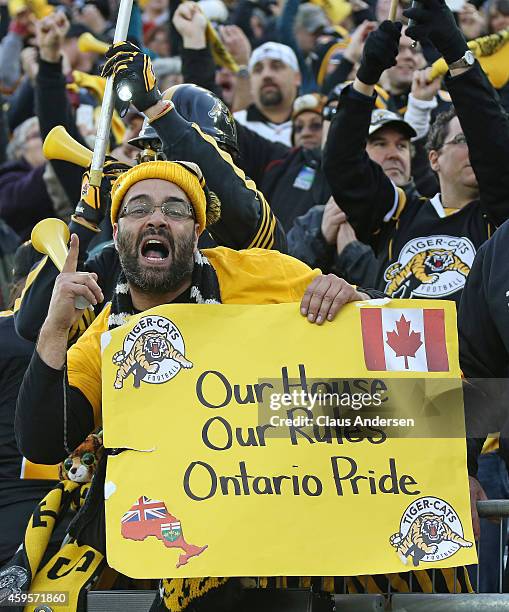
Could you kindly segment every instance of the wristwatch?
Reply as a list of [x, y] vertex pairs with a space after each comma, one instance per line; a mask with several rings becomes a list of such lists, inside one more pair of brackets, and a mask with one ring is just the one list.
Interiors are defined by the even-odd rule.
[[249, 70], [247, 66], [243, 65], [241, 65], [236, 73], [236, 77], [245, 79], [249, 77]]
[[475, 62], [475, 56], [471, 50], [467, 50], [463, 56], [458, 60], [448, 65], [450, 70], [454, 69], [465, 68], [471, 67]]

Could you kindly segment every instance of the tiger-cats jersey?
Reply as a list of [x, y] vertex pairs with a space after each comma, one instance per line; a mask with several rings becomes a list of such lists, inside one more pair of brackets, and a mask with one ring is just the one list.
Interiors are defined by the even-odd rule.
[[[319, 270], [313, 270], [298, 260], [274, 251], [267, 251], [260, 249], [237, 251], [221, 247], [217, 247], [203, 251], [216, 272], [223, 304], [263, 304], [296, 302], [300, 301], [306, 289], [313, 279], [320, 274]], [[101, 334], [108, 329], [108, 320], [111, 304], [108, 304], [81, 338], [68, 352], [67, 367], [68, 380], [70, 385], [80, 390], [93, 408], [94, 422], [97, 426], [101, 424], [101, 359], [100, 342]]]
[[447, 214], [438, 195], [431, 199], [421, 198], [411, 183], [404, 189], [397, 188], [378, 165], [369, 158], [366, 152], [366, 142], [374, 100], [347, 87], [342, 92], [336, 116], [331, 125], [324, 153], [324, 169], [335, 199], [346, 213], [360, 240], [372, 246], [377, 256], [378, 264], [376, 287], [394, 298], [444, 298], [458, 301], [477, 250], [509, 216], [509, 120], [500, 107], [496, 94], [477, 62], [474, 67], [458, 76], [445, 78], [469, 147], [470, 160], [479, 184], [480, 197], [453, 214]]

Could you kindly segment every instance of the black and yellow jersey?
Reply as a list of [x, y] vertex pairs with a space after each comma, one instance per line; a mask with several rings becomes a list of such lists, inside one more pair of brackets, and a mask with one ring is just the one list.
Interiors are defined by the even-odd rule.
[[335, 199], [346, 213], [360, 240], [374, 247], [378, 262], [376, 287], [391, 296], [405, 298], [444, 298], [458, 301], [477, 250], [509, 216], [509, 120], [500, 107], [494, 91], [478, 64], [468, 71], [447, 81], [469, 148], [470, 160], [478, 181], [480, 196], [456, 212], [444, 208], [439, 194], [430, 199], [420, 197], [412, 183], [400, 189], [386, 176], [381, 167], [370, 159], [366, 152], [366, 142], [374, 100], [347, 87], [342, 92], [336, 116], [332, 123], [324, 153], [324, 169]]

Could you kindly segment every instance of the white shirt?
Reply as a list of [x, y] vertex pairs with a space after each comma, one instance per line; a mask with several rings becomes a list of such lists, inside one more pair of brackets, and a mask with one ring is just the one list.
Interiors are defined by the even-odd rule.
[[[234, 113], [234, 117], [237, 122], [255, 132], [261, 136], [273, 142], [278, 142], [290, 147], [292, 146], [291, 142], [292, 124], [291, 120], [278, 124], [267, 121], [263, 121], [257, 118], [257, 120], [252, 120], [248, 119], [248, 110], [242, 110]], [[258, 117], [261, 113], [257, 113]]]

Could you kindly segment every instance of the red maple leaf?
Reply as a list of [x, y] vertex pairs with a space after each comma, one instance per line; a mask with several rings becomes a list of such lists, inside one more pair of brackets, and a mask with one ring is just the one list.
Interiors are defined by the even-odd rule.
[[405, 361], [405, 369], [409, 369], [408, 361], [408, 357], [415, 357], [415, 354], [422, 344], [420, 332], [410, 331], [411, 323], [405, 319], [404, 315], [402, 313], [400, 320], [396, 322], [396, 329], [387, 333], [387, 343], [395, 352], [397, 357], [404, 357]]

